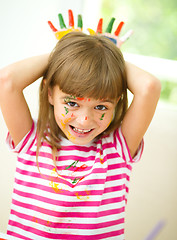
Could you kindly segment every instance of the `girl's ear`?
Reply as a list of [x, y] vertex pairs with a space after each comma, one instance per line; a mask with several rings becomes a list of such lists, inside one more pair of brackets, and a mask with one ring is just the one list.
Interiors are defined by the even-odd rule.
[[53, 102], [53, 92], [51, 88], [49, 86], [48, 91], [48, 100], [51, 105], [55, 104]]

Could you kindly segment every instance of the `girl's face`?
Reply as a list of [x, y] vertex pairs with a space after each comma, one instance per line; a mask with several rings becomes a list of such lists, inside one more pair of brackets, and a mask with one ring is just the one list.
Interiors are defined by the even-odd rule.
[[117, 102], [111, 101], [106, 99], [102, 100], [98, 100], [86, 98], [80, 98], [66, 94], [60, 90], [58, 86], [55, 86], [52, 91], [49, 88], [49, 101], [54, 107], [54, 113], [55, 119], [58, 125], [63, 132], [70, 141], [76, 144], [81, 145], [85, 145], [91, 141], [97, 136], [107, 129], [113, 118], [114, 114], [114, 110]]

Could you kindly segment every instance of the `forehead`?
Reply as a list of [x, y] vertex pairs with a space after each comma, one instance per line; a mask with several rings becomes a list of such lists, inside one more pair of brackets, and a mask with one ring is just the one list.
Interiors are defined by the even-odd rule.
[[105, 103], [115, 104], [116, 101], [109, 99], [97, 99], [86, 97], [78, 97], [70, 94], [64, 93], [64, 92], [60, 90], [58, 86], [53, 87], [55, 88], [55, 94], [57, 94], [60, 100], [64, 100], [65, 102], [70, 101], [84, 102], [96, 103], [100, 102], [98, 103], [103, 103], [107, 102]]

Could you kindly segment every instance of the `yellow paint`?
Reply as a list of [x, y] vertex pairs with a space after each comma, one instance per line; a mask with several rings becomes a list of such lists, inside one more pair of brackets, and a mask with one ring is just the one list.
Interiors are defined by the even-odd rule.
[[[89, 199], [89, 196], [83, 196], [78, 194], [80, 193], [75, 193], [75, 194], [77, 198], [77, 199], [85, 201]], [[89, 195], [90, 195], [90, 191], [86, 190], [86, 194]]]
[[49, 183], [49, 184], [56, 193], [63, 192], [61, 191], [63, 190], [58, 188], [59, 184], [52, 181], [50, 182]]
[[89, 28], [86, 29], [88, 30], [90, 35], [96, 35], [96, 32], [93, 30]]
[[82, 30], [80, 29], [71, 28], [66, 30], [61, 31], [57, 31], [55, 34], [56, 39], [59, 40], [64, 36], [69, 33], [73, 31], [78, 32]]
[[66, 129], [66, 125], [71, 119], [72, 118], [67, 118], [63, 121], [64, 120], [61, 120], [61, 124], [63, 128], [62, 131], [63, 129], [63, 131], [67, 136], [69, 140], [74, 140], [77, 138], [75, 137], [67, 130]]

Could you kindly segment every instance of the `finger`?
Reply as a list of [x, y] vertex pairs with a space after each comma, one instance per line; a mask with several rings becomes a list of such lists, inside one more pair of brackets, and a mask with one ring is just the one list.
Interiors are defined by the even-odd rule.
[[101, 34], [102, 33], [103, 19], [104, 18], [100, 18], [98, 24], [96, 33], [100, 33]]
[[82, 17], [79, 13], [78, 18], [78, 28], [82, 29], [83, 28], [83, 24]]
[[133, 30], [129, 30], [125, 35], [120, 38], [120, 41], [124, 42], [129, 39], [132, 34], [133, 34]]
[[114, 33], [115, 36], [118, 36], [119, 35], [122, 28], [124, 24], [123, 20], [122, 22], [120, 22], [115, 32]]
[[71, 9], [68, 10], [69, 20], [69, 26], [73, 28], [74, 28], [74, 20], [73, 13]]
[[63, 17], [61, 13], [58, 14], [58, 15], [60, 27], [61, 29], [66, 28], [66, 25], [65, 25]]
[[57, 32], [58, 31], [54, 26], [51, 21], [48, 21], [48, 23], [53, 32]]
[[109, 23], [106, 29], [107, 34], [108, 33], [111, 33], [114, 21], [115, 21], [115, 18], [112, 18]]
[[87, 28], [88, 31], [90, 35], [96, 35], [96, 33], [93, 29]]

